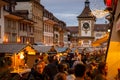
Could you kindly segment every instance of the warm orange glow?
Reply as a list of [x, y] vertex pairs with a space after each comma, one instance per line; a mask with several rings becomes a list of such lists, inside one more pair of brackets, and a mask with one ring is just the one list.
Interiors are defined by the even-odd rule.
[[22, 54], [20, 54], [20, 59], [24, 59], [24, 55]]
[[112, 30], [108, 29], [108, 33], [109, 32]]
[[25, 42], [28, 44], [29, 44], [29, 41]]
[[33, 52], [28, 52], [29, 55], [35, 55], [37, 53]]
[[29, 46], [27, 46], [26, 49], [27, 52], [28, 50], [28, 54], [31, 55], [35, 55], [36, 54], [34, 49], [33, 49]]
[[116, 80], [114, 79], [116, 75], [118, 72], [117, 71], [119, 67], [120, 69], [120, 42], [114, 41], [110, 41], [110, 44], [109, 49], [107, 55], [107, 60], [106, 60], [108, 67], [108, 76], [107, 74], [108, 80]]
[[7, 39], [6, 37], [5, 42], [8, 42], [8, 38]]
[[4, 40], [3, 38], [4, 42], [8, 42], [8, 37], [6, 36], [4, 36]]
[[17, 37], [17, 43], [20, 43], [21, 42], [20, 37]]
[[19, 56], [20, 59], [24, 59], [24, 52], [20, 52], [18, 56]]
[[100, 46], [100, 44], [99, 43], [95, 43], [91, 45], [94, 47]]
[[108, 40], [109, 37], [109, 33], [107, 33], [104, 35], [105, 36], [97, 40], [92, 43], [93, 46], [98, 46], [102, 43], [103, 43]]
[[60, 53], [59, 56], [62, 56], [62, 53]]

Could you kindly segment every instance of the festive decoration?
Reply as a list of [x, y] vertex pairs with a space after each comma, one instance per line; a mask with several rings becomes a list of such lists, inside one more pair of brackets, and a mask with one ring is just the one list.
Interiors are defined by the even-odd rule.
[[112, 10], [113, 6], [115, 10], [117, 5], [118, 0], [104, 0], [104, 4], [105, 3], [108, 10]]
[[106, 6], [109, 8], [113, 7], [112, 6], [112, 0], [106, 0]]

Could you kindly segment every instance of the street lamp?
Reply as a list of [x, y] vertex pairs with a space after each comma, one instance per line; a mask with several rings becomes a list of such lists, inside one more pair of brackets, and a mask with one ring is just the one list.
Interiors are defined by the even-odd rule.
[[109, 32], [112, 30], [108, 29], [108, 33]]

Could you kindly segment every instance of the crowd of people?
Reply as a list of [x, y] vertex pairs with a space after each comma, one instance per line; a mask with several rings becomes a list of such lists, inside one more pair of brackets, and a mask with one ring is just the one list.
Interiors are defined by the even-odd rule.
[[[107, 80], [107, 64], [103, 61], [104, 55], [105, 57], [104, 52], [102, 55], [100, 52], [97, 54], [95, 53], [91, 55], [90, 53], [83, 54], [77, 53], [69, 53], [65, 56], [61, 56], [58, 54], [51, 54], [47, 56], [47, 59], [44, 59], [44, 56], [45, 54], [42, 55], [36, 59], [34, 65], [33, 63], [33, 67], [27, 78], [27, 80]], [[101, 57], [103, 58], [100, 58]]]
[[[79, 53], [75, 52], [76, 53], [72, 53], [70, 52], [66, 54], [68, 55], [60, 55], [59, 53], [55, 54], [48, 54], [44, 53], [39, 56], [38, 57], [34, 62], [33, 67], [32, 66], [31, 70], [26, 76], [22, 77], [18, 74], [12, 74], [12, 76], [8, 70], [7, 71], [1, 74], [0, 72], [0, 80], [108, 80], [107, 77], [107, 68], [108, 70], [107, 63], [105, 61], [105, 52], [100, 50], [101, 51], [95, 51], [91, 53], [85, 53], [83, 50], [83, 53]], [[119, 74], [117, 76], [116, 74], [115, 80], [120, 80], [120, 69], [118, 70]], [[0, 70], [3, 70], [1, 67]]]

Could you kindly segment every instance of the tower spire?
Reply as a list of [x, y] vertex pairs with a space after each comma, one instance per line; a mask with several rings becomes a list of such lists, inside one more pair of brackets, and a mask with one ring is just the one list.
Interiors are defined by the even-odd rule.
[[82, 12], [77, 18], [91, 18], [95, 20], [96, 18], [92, 13], [91, 9], [90, 8], [90, 4], [89, 0], [85, 0], [85, 6]]
[[85, 7], [89, 7], [89, 2], [90, 4], [89, 0], [86, 0], [85, 3]]

